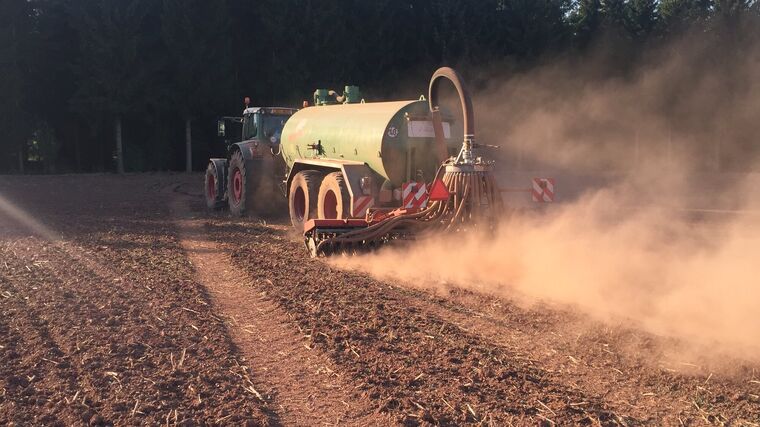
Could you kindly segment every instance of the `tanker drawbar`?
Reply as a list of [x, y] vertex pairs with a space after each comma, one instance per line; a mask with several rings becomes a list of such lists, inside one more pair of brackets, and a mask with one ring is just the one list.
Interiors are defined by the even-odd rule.
[[[363, 251], [394, 242], [417, 239], [440, 233], [466, 231], [478, 228], [492, 228], [501, 209], [501, 197], [492, 173], [493, 162], [475, 156], [474, 151], [479, 146], [476, 142], [473, 110], [470, 96], [459, 75], [453, 69], [444, 67], [435, 72], [430, 83], [426, 117], [411, 119], [409, 113], [405, 114], [408, 136], [418, 131], [429, 137], [425, 146], [405, 147], [393, 146], [392, 141], [378, 149], [378, 157], [383, 160], [383, 154], [406, 149], [405, 162], [397, 162], [392, 166], [373, 158], [370, 163], [380, 165], [370, 169], [364, 178], [384, 181], [380, 187], [365, 189], [364, 193], [381, 196], [382, 191], [398, 192], [398, 206], [384, 206], [367, 209], [361, 217], [346, 215], [342, 217], [326, 218], [322, 215], [303, 219], [305, 244], [311, 256], [325, 256], [337, 253]], [[446, 80], [450, 81], [457, 90], [463, 113], [463, 139], [455, 150], [451, 151], [451, 134], [456, 120], [446, 116], [439, 105], [439, 85]], [[382, 124], [383, 138], [389, 136], [396, 139], [399, 127], [391, 120]], [[437, 165], [426, 181], [424, 166]], [[343, 117], [344, 122], [351, 122], [352, 117]], [[309, 163], [309, 159], [303, 159], [295, 163]], [[396, 158], [404, 160], [404, 152]], [[351, 192], [361, 192], [360, 187]], [[288, 133], [285, 128], [283, 141]]]

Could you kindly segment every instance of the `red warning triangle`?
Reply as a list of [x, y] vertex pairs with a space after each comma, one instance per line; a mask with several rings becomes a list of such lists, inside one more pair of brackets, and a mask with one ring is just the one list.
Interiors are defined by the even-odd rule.
[[445, 184], [441, 179], [436, 179], [433, 183], [429, 192], [429, 201], [446, 201], [450, 198], [450, 193]]

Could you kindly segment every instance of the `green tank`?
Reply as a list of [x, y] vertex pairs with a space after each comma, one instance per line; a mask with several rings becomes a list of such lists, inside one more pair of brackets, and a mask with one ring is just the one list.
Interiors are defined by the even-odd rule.
[[[371, 169], [397, 187], [404, 182], [418, 179], [421, 175], [426, 180], [431, 180], [440, 163], [436, 157], [434, 132], [428, 102], [424, 100], [366, 103], [350, 103], [334, 105], [323, 105], [308, 107], [296, 112], [287, 122], [282, 132], [281, 147], [283, 157], [289, 169], [298, 160], [327, 159], [366, 163]], [[455, 155], [461, 146], [463, 135], [462, 124], [443, 113], [444, 135], [449, 155]]]

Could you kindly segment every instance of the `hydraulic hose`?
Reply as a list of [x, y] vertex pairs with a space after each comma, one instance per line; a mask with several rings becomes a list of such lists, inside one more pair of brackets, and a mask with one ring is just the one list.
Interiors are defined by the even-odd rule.
[[333, 90], [329, 90], [328, 93], [329, 96], [333, 96], [335, 99], [337, 103], [341, 104], [345, 101], [346, 97], [346, 95], [345, 94], [341, 95], [340, 96], [337, 92]]

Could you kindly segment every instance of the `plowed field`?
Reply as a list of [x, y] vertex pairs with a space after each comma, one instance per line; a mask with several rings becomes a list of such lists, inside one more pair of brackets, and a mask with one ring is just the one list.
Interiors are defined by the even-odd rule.
[[760, 425], [760, 365], [737, 359], [731, 371], [717, 370], [694, 360], [675, 360], [667, 351], [680, 343], [630, 328], [597, 323], [568, 308], [540, 304], [528, 309], [502, 298], [455, 289], [446, 294], [377, 280], [361, 273], [337, 269], [325, 261], [308, 259], [299, 239], [292, 232], [285, 216], [267, 220], [229, 218], [225, 213], [206, 213], [200, 193], [202, 176], [161, 174], [118, 177], [109, 175], [29, 177], [0, 177], [0, 425], [515, 425]]

